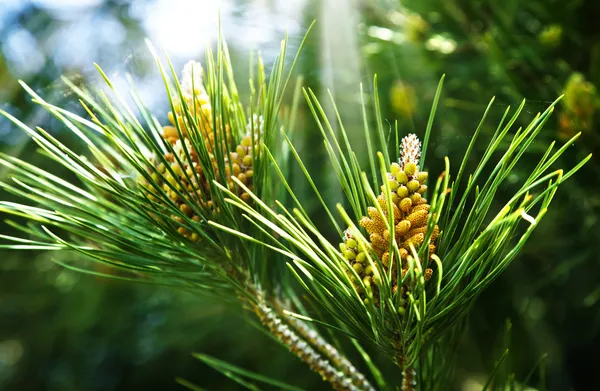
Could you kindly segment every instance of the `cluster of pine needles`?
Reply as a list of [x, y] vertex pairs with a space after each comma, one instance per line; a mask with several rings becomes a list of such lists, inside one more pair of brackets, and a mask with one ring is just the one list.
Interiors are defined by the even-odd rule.
[[[284, 95], [298, 56], [286, 70], [286, 40], [268, 75], [260, 55], [252, 66], [249, 97], [240, 98], [226, 44], [220, 40], [216, 51], [207, 50], [204, 66], [192, 61], [186, 65], [180, 78], [168, 58], [166, 66], [150, 45], [164, 82], [170, 108], [163, 124], [144, 104], [132, 86], [123, 96], [99, 67], [108, 89], [91, 91], [63, 79], [79, 99], [85, 114], [80, 115], [51, 104], [22, 82], [35, 103], [54, 116], [85, 146], [85, 152], [74, 151], [41, 126], [33, 129], [5, 111], [0, 112], [38, 144], [39, 152], [77, 177], [71, 182], [16, 157], [1, 154], [0, 162], [11, 174], [0, 186], [24, 200], [20, 203], [0, 201], [0, 211], [16, 218], [5, 222], [23, 234], [3, 237], [2, 247], [17, 250], [72, 251], [123, 272], [106, 277], [172, 286], [192, 291], [250, 311], [270, 334], [338, 390], [360, 390], [389, 389], [401, 378], [403, 390], [442, 390], [451, 376], [450, 354], [465, 316], [477, 296], [515, 259], [547, 210], [558, 187], [583, 165], [589, 157], [566, 172], [551, 168], [565, 150], [576, 141], [578, 134], [558, 149], [550, 145], [534, 169], [500, 210], [492, 210], [496, 195], [543, 128], [558, 100], [513, 134], [509, 133], [525, 106], [524, 100], [514, 111], [507, 107], [474, 171], [468, 163], [494, 100], [489, 104], [457, 169], [445, 158], [445, 171], [432, 176], [427, 174], [427, 148], [443, 83], [441, 79], [422, 141], [414, 134], [401, 135], [397, 125], [388, 131], [384, 129], [375, 80], [374, 99], [362, 104], [368, 159], [357, 158], [333, 100], [334, 116], [330, 118], [313, 92], [297, 83], [290, 106], [283, 108]], [[294, 116], [303, 94], [313, 116], [346, 199], [328, 206], [293, 142]], [[332, 242], [303, 207], [288, 180], [291, 165], [298, 166], [340, 240]], [[297, 389], [288, 384], [239, 369], [215, 359], [198, 356], [250, 390], [254, 380], [285, 389]], [[318, 333], [318, 329], [350, 337], [370, 372], [363, 374]], [[381, 354], [396, 364], [402, 374], [393, 379], [385, 379], [366, 350]], [[100, 274], [95, 268], [58, 261], [66, 267], [86, 273]], [[311, 307], [325, 310], [319, 317], [306, 310], [300, 296], [308, 297]], [[373, 108], [374, 121], [366, 114]]]

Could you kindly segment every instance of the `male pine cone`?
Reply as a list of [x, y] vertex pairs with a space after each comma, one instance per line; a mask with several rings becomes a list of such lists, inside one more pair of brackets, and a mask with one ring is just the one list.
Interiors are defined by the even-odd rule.
[[[399, 249], [401, 271], [400, 276], [404, 277], [409, 267], [410, 244], [414, 246], [417, 252], [424, 243], [428, 222], [431, 215], [430, 206], [423, 196], [427, 189], [426, 183], [428, 176], [427, 172], [419, 170], [420, 142], [414, 134], [410, 134], [402, 140], [400, 161], [391, 164], [387, 177], [388, 184], [391, 191], [390, 195], [394, 226], [393, 235]], [[390, 262], [390, 238], [388, 206], [384, 185], [381, 190], [377, 200], [383, 214], [375, 207], [368, 207], [368, 216], [363, 217], [358, 223], [368, 232], [369, 243], [364, 243], [363, 248], [374, 253], [379, 257], [386, 273], [392, 268], [392, 281], [394, 294], [398, 289], [398, 272], [393, 269], [399, 262]], [[361, 250], [357, 240], [347, 229], [344, 234], [344, 242], [339, 245], [343, 256], [361, 279], [365, 287], [370, 291], [375, 302], [379, 303], [379, 291], [378, 286], [381, 282], [376, 278], [373, 268], [368, 261], [367, 254]], [[428, 243], [430, 256], [434, 254], [436, 248], [434, 243], [439, 233], [439, 229], [436, 224]], [[366, 293], [355, 279], [354, 273], [349, 273], [361, 295], [366, 301]], [[424, 272], [424, 280], [429, 280], [433, 272], [429, 267]]]
[[[246, 134], [232, 152], [226, 152], [228, 145], [232, 145], [232, 136], [229, 123], [221, 129], [219, 114], [214, 119], [210, 99], [201, 80], [202, 69], [199, 63], [191, 61], [184, 67], [181, 88], [184, 102], [178, 101], [174, 102], [174, 111], [168, 113], [170, 125], [163, 127], [162, 138], [171, 145], [173, 152], [164, 153], [164, 157], [170, 168], [163, 163], [156, 163], [148, 170], [154, 182], [186, 217], [195, 223], [199, 223], [202, 219], [196, 211], [203, 211], [206, 218], [219, 213], [219, 209], [211, 199], [210, 184], [205, 170], [210, 169], [218, 180], [223, 179], [219, 174], [220, 165], [215, 156], [215, 149], [220, 148], [224, 152], [225, 179], [230, 190], [237, 193], [244, 201], [250, 201], [250, 195], [235, 185], [232, 179], [233, 175], [252, 191], [254, 171], [253, 167], [256, 156], [258, 134], [262, 133], [263, 123], [262, 117], [254, 115], [246, 130]], [[178, 226], [177, 231], [189, 240], [196, 242], [200, 239], [199, 235], [184, 226], [185, 219], [181, 215], [171, 214], [171, 218]], [[198, 156], [198, 151], [191, 140], [201, 140], [206, 147], [210, 161], [210, 167], [203, 167]], [[148, 192], [149, 199], [154, 202], [166, 202], [150, 182], [144, 178], [140, 178], [139, 182]], [[216, 132], [213, 126], [213, 119], [216, 126]], [[186, 109], [191, 117], [185, 114]], [[195, 132], [194, 137], [189, 136]]]

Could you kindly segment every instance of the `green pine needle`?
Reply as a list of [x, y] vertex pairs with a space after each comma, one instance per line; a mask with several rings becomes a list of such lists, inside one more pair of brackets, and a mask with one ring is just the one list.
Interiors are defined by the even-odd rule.
[[[277, 250], [292, 259], [291, 270], [307, 293], [334, 317], [340, 326], [325, 324], [333, 330], [341, 327], [364, 344], [373, 345], [394, 360], [398, 354], [396, 340], [400, 340], [406, 365], [414, 363], [424, 349], [461, 322], [474, 300], [517, 256], [545, 214], [558, 187], [589, 160], [589, 156], [565, 173], [561, 170], [550, 171], [550, 167], [578, 137], [574, 137], [553, 154], [550, 147], [522, 185], [499, 212], [492, 210], [496, 194], [543, 128], [558, 100], [512, 136], [508, 134], [524, 108], [524, 101], [510, 117], [507, 109], [482, 158], [463, 190], [462, 179], [468, 168], [467, 163], [494, 99], [487, 108], [461, 163], [455, 181], [451, 180], [451, 166], [447, 158], [445, 172], [439, 177], [431, 194], [431, 218], [425, 238], [431, 237], [435, 224], [442, 231], [436, 243], [438, 250], [429, 263], [428, 246], [422, 246], [417, 253], [413, 247], [413, 265], [402, 281], [402, 285], [409, 287], [407, 313], [398, 312], [402, 297], [392, 291], [392, 275], [386, 272], [378, 257], [362, 246], [379, 286], [379, 306], [370, 295], [363, 301], [357, 290], [367, 289], [354, 270], [348, 267], [339, 250], [322, 235], [297, 201], [294, 213], [290, 213], [280, 204], [277, 212], [255, 197], [256, 207], [245, 204], [231, 191], [221, 186], [231, 204], [241, 208], [248, 219], [264, 225], [278, 234]], [[318, 125], [333, 168], [353, 212], [351, 217], [338, 203], [337, 210], [360, 246], [369, 241], [355, 223], [366, 214], [366, 206], [375, 206], [382, 216], [392, 216], [389, 200], [385, 214], [378, 203], [371, 182], [357, 161], [338, 112], [334, 109], [341, 136], [337, 139], [330, 122], [314, 94], [305, 89], [305, 97]], [[374, 154], [367, 123], [365, 119], [365, 128], [373, 185], [384, 184], [382, 192], [390, 194], [386, 171], [390, 164], [385, 143], [381, 144], [382, 151]], [[289, 140], [290, 149], [336, 230], [340, 231], [340, 223], [323, 200], [301, 158]], [[443, 83], [443, 77], [439, 84], [424, 138], [424, 148], [428, 142]], [[399, 259], [398, 246], [390, 233], [390, 259]], [[379, 111], [376, 112], [378, 131], [374, 139], [385, 140]], [[434, 267], [434, 279], [426, 284], [422, 275], [427, 267]], [[502, 156], [494, 163], [492, 158], [507, 139], [508, 145]], [[483, 183], [478, 180], [491, 163], [491, 171]], [[294, 200], [293, 189], [286, 183], [285, 187]], [[387, 228], [394, 233], [391, 218]], [[353, 286], [350, 276], [357, 280]]]

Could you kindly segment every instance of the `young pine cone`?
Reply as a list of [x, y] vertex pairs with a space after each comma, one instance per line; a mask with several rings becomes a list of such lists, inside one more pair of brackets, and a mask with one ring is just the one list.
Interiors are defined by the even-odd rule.
[[[163, 137], [173, 145], [179, 137], [176, 125], [178, 126], [183, 136], [187, 138], [189, 131], [199, 130], [209, 152], [213, 152], [215, 148], [215, 132], [213, 126], [213, 118], [219, 130], [220, 126], [220, 117], [214, 118], [209, 96], [204, 87], [202, 76], [203, 71], [200, 63], [193, 61], [189, 61], [184, 67], [182, 74], [181, 88], [183, 99], [191, 117], [192, 124], [190, 124], [190, 119], [185, 113], [184, 105], [181, 100], [177, 99], [174, 103], [174, 112], [170, 111], [168, 114], [170, 125], [163, 127], [164, 132]], [[225, 139], [221, 141], [221, 148], [231, 145], [232, 137], [229, 125], [225, 124]]]
[[[181, 114], [181, 104], [175, 106], [176, 114], [169, 112], [169, 118], [172, 124], [178, 123], [183, 137], [179, 137], [179, 132], [175, 126], [164, 126], [162, 137], [171, 144], [174, 151], [163, 154], [170, 170], [162, 163], [156, 163], [147, 171], [158, 186], [177, 207], [184, 214], [195, 223], [199, 223], [202, 219], [198, 212], [209, 218], [220, 212], [211, 198], [211, 186], [198, 157], [198, 152], [188, 137], [191, 127], [187, 127], [186, 122]], [[211, 127], [213, 122], [211, 109], [208, 96], [202, 84], [200, 65], [192, 62], [185, 65], [182, 85], [182, 92], [201, 133], [198, 138], [205, 142], [213, 170], [218, 181], [223, 179], [219, 174], [219, 165], [213, 153], [216, 146], [213, 132]], [[252, 192], [254, 175], [253, 164], [256, 157], [258, 133], [262, 131], [262, 117], [255, 115], [248, 125], [248, 132], [232, 152], [224, 153], [225, 180], [229, 189], [238, 195], [247, 203], [250, 199], [250, 195], [234, 184], [232, 176], [236, 177]], [[177, 231], [189, 240], [196, 242], [200, 239], [199, 235], [182, 225], [186, 220], [174, 213], [171, 217], [178, 226]], [[160, 192], [145, 178], [141, 178], [137, 181], [147, 190], [149, 199], [154, 202], [161, 202]], [[231, 136], [229, 125], [225, 124], [225, 131], [228, 141], [223, 140], [222, 147], [230, 144]], [[194, 82], [190, 82], [193, 74]]]
[[[422, 195], [426, 192], [427, 172], [419, 170], [420, 142], [414, 134], [410, 134], [402, 140], [400, 162], [391, 164], [387, 177], [388, 184], [391, 190], [391, 201], [394, 229], [394, 238], [398, 246], [401, 260], [401, 277], [405, 275], [409, 268], [408, 259], [411, 243], [418, 251], [424, 243], [428, 220], [430, 216], [430, 206]], [[382, 186], [382, 191], [377, 198], [382, 214], [374, 207], [368, 207], [367, 215], [358, 222], [367, 232], [369, 243], [365, 243], [365, 248], [372, 249], [382, 262], [386, 273], [398, 263], [390, 264], [389, 242], [390, 238], [390, 230], [386, 229], [389, 221], [387, 200], [385, 194], [385, 186]], [[357, 240], [346, 230], [344, 237], [344, 242], [339, 246], [343, 256], [361, 279], [366, 287], [371, 290], [374, 299], [377, 303], [379, 298], [378, 285], [379, 281], [373, 277], [373, 271], [364, 252], [360, 252]], [[430, 257], [435, 251], [435, 241], [439, 233], [439, 229], [436, 225], [428, 243]], [[392, 280], [394, 292], [398, 290], [397, 271], [392, 269]], [[429, 280], [433, 271], [428, 267], [424, 272], [424, 280]], [[358, 291], [362, 296], [366, 293]]]

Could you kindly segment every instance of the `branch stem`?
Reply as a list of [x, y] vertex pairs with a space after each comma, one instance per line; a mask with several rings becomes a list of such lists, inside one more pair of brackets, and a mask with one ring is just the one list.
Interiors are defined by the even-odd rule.
[[270, 332], [294, 354], [311, 368], [315, 372], [321, 376], [323, 380], [329, 382], [333, 389], [337, 391], [363, 391], [366, 389], [355, 386], [349, 378], [344, 375], [344, 373], [333, 366], [330, 361], [325, 358], [286, 324], [282, 320], [275, 312], [261, 300], [255, 305], [254, 309], [256, 314], [263, 324]]
[[341, 370], [346, 377], [351, 379], [354, 386], [361, 390], [368, 391], [375, 391], [375, 389], [361, 372], [356, 369], [350, 361], [313, 329], [301, 320], [285, 314], [281, 315], [291, 327], [302, 337], [316, 348], [320, 353], [328, 358], [332, 364]]
[[416, 373], [413, 367], [411, 366], [404, 366], [402, 371], [403, 375], [401, 390], [402, 391], [416, 391]]
[[397, 333], [393, 338], [396, 351], [395, 359], [396, 363], [402, 370], [402, 380], [401, 391], [416, 391], [417, 389], [416, 373], [414, 368], [412, 364], [408, 364], [406, 359], [403, 346], [404, 346], [403, 342]]

